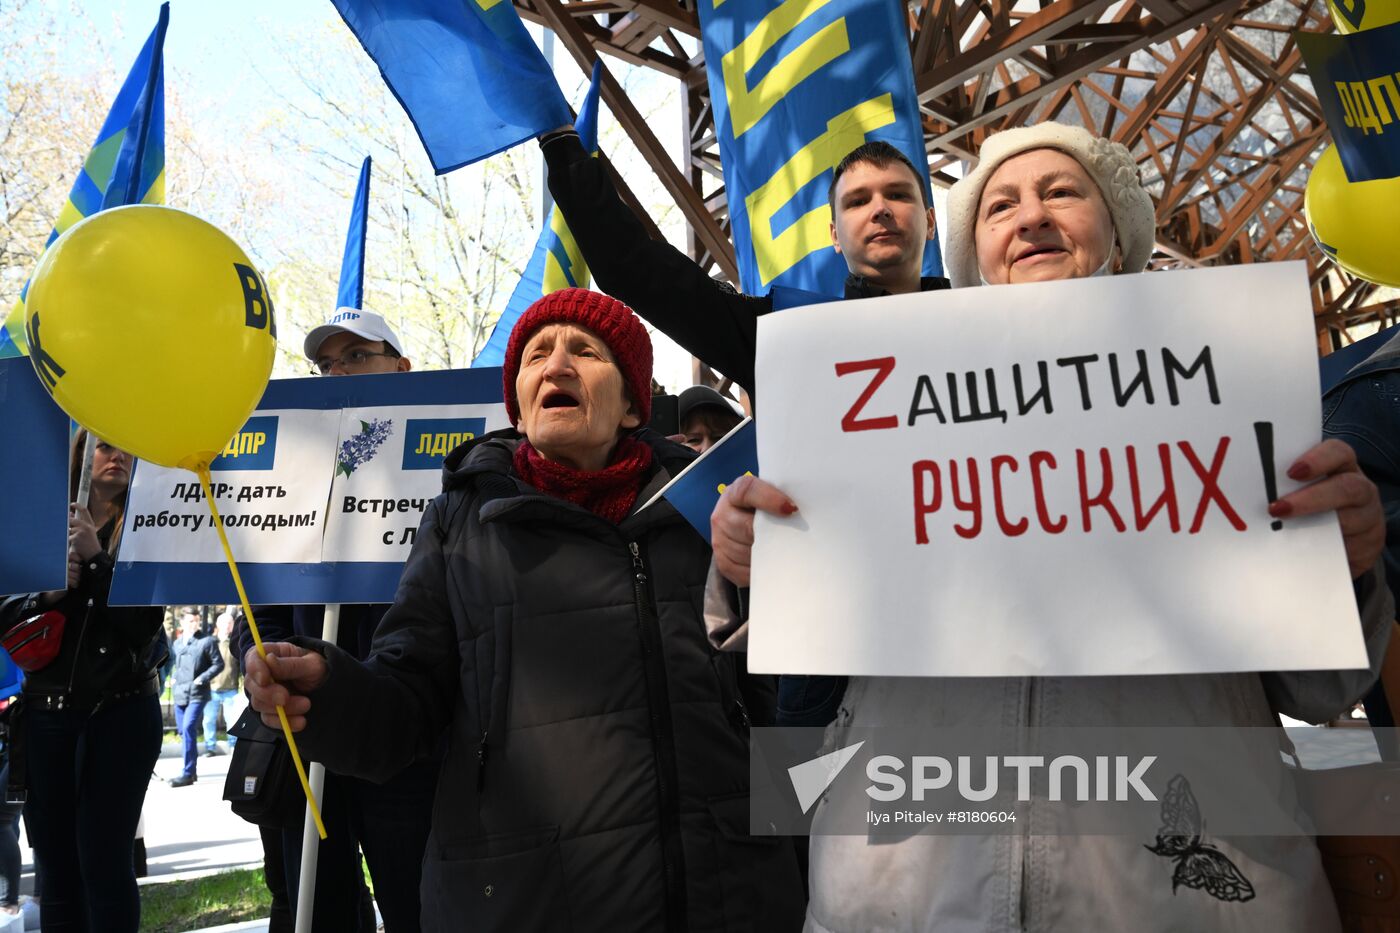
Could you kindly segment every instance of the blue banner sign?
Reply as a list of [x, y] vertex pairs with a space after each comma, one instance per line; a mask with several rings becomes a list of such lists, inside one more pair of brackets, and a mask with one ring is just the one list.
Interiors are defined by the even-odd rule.
[[[450, 450], [489, 431], [510, 426], [503, 405], [500, 369], [482, 369], [274, 380], [256, 410], [215, 463], [210, 489], [251, 602], [261, 604], [383, 603], [391, 602], [424, 511], [441, 490], [441, 463]], [[202, 489], [193, 474], [142, 462], [134, 473], [110, 597], [113, 605], [233, 604], [238, 599]]]

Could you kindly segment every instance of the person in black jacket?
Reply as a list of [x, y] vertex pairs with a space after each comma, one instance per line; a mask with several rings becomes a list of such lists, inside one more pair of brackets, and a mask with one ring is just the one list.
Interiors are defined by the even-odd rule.
[[793, 930], [801, 924], [801, 884], [792, 850], [781, 838], [748, 836], [748, 715], [731, 658], [710, 648], [700, 610], [711, 552], [705, 542], [664, 499], [642, 507], [694, 454], [644, 428], [650, 409], [651, 346], [645, 330], [624, 304], [597, 293], [571, 288], [540, 299], [519, 320], [506, 351], [504, 382], [507, 410], [520, 431], [493, 432], [455, 449], [444, 464], [444, 491], [427, 509], [393, 605], [381, 623], [367, 662], [315, 639], [268, 646], [269, 660], [247, 655], [250, 701], [269, 723], [281, 703], [307, 755], [341, 772], [379, 779], [433, 748], [445, 730], [448, 741], [423, 876], [423, 927], [428, 930], [528, 931]]
[[204, 708], [211, 696], [210, 681], [224, 670], [224, 662], [214, 635], [202, 632], [202, 619], [191, 613], [186, 619], [186, 629], [173, 648], [175, 662], [172, 689], [172, 703], [175, 709], [177, 730], [181, 737], [183, 748], [183, 771], [169, 782], [172, 787], [187, 786], [195, 782], [199, 750], [197, 738], [203, 718]]
[[[665, 242], [652, 240], [630, 209], [620, 199], [599, 159], [591, 158], [572, 126], [546, 132], [539, 140], [548, 168], [548, 186], [599, 287], [626, 303], [691, 354], [720, 371], [753, 395], [757, 318], [774, 310], [776, 295], [744, 296], [710, 278], [693, 260]], [[829, 188], [830, 234], [834, 248], [845, 258], [849, 272], [842, 298], [849, 299], [947, 289], [946, 278], [920, 276], [925, 244], [935, 236], [934, 208], [926, 200], [926, 171], [920, 173], [903, 153], [888, 143], [877, 141], [858, 146], [835, 166]], [[833, 719], [846, 685], [845, 677], [782, 677], [778, 702], [778, 725], [823, 727]], [[752, 513], [754, 503], [732, 496], [731, 503]]]
[[[133, 458], [101, 441], [96, 445], [88, 508], [73, 505], [70, 515], [68, 588], [64, 591], [11, 598], [0, 605], [0, 629], [41, 611], [54, 608], [66, 617], [59, 653], [47, 666], [27, 674], [20, 707], [12, 715], [12, 783], [21, 776], [28, 791], [26, 821], [42, 882], [44, 930], [135, 932], [139, 928], [140, 904], [132, 854], [141, 807], [160, 748], [162, 728], [155, 670], [164, 659], [155, 652], [163, 617], [160, 607], [109, 607], [106, 603]], [[70, 495], [76, 496], [87, 432], [81, 430], [74, 439]]]

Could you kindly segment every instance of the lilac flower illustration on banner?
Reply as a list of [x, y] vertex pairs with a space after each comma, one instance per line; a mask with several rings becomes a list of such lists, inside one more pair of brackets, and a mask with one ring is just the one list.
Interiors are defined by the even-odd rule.
[[340, 447], [336, 473], [343, 473], [348, 477], [358, 468], [369, 462], [392, 433], [393, 423], [391, 419], [380, 420], [376, 419], [369, 421], [361, 421], [361, 432], [343, 441]]

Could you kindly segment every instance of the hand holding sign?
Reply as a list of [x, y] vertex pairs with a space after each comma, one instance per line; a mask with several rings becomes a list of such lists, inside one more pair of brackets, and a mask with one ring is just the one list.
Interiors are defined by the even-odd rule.
[[1385, 542], [1385, 520], [1376, 485], [1362, 474], [1353, 448], [1339, 440], [1331, 439], [1318, 444], [1299, 457], [1287, 471], [1289, 478], [1301, 482], [1318, 478], [1316, 482], [1271, 503], [1268, 513], [1279, 519], [1337, 511], [1351, 575], [1354, 580], [1370, 570], [1379, 558]]
[[753, 475], [744, 475], [727, 486], [711, 517], [711, 542], [717, 567], [724, 578], [741, 587], [749, 587], [755, 512], [760, 510], [775, 516], [789, 516], [799, 511], [797, 505], [779, 489]]
[[1276, 265], [1061, 281], [878, 299], [878, 311], [854, 302], [795, 310], [759, 322], [758, 394], [776, 416], [759, 433], [759, 456], [770, 497], [788, 493], [801, 505], [801, 522], [761, 515], [716, 514], [716, 552], [735, 576], [745, 577], [752, 551], [749, 658], [752, 671], [883, 676], [1083, 676], [1357, 668], [1367, 662], [1351, 577], [1372, 568], [1382, 533], [1376, 493], [1339, 444], [1318, 444], [1320, 416], [1312, 319], [1301, 267]]

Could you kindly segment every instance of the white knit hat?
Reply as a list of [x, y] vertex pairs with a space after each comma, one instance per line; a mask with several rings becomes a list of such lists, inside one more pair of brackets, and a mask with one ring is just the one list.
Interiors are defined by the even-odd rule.
[[1093, 135], [1083, 128], [1055, 122], [1047, 122], [1034, 126], [1011, 129], [991, 135], [982, 146], [976, 168], [950, 188], [947, 204], [948, 222], [943, 253], [952, 287], [976, 286], [981, 280], [975, 246], [975, 222], [983, 190], [992, 173], [1009, 158], [1034, 149], [1049, 148], [1064, 152], [1080, 163], [1099, 187], [1109, 209], [1123, 257], [1123, 272], [1138, 272], [1146, 267], [1155, 243], [1155, 213], [1151, 199], [1141, 185], [1135, 161], [1124, 145]]

